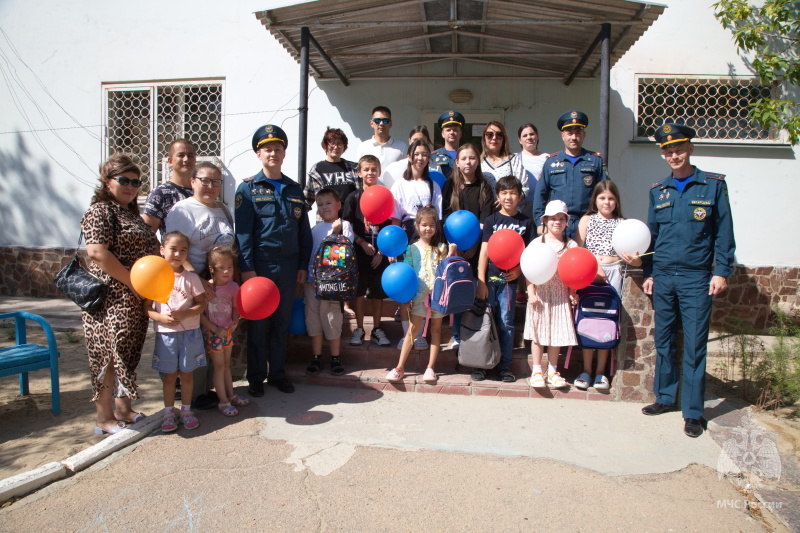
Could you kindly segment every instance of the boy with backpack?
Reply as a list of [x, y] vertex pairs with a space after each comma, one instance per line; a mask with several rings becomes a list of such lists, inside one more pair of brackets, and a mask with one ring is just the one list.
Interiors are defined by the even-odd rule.
[[340, 360], [340, 342], [343, 320], [341, 302], [351, 300], [354, 295], [357, 278], [357, 269], [354, 250], [352, 244], [354, 237], [352, 226], [338, 217], [341, 205], [337, 191], [330, 188], [322, 188], [316, 195], [318, 215], [321, 219], [312, 229], [313, 248], [316, 252], [309, 261], [308, 278], [304, 290], [304, 300], [307, 330], [311, 340], [313, 358], [307, 369], [307, 373], [312, 375], [320, 372], [322, 368], [322, 356], [323, 334], [328, 341], [331, 355], [331, 375], [340, 375], [344, 373], [344, 368]]
[[[502, 271], [488, 258], [488, 242], [494, 232], [504, 229], [512, 229], [521, 235], [526, 246], [535, 234], [535, 227], [532, 220], [517, 210], [522, 194], [522, 185], [515, 176], [508, 176], [498, 180], [495, 187], [500, 210], [490, 215], [484, 220], [483, 233], [478, 268], [479, 287], [477, 297], [487, 299], [494, 312], [502, 356], [498, 368], [501, 380], [505, 382], [515, 382], [516, 378], [510, 369], [512, 361], [514, 330], [515, 304], [517, 288], [517, 279], [521, 277], [521, 270], [519, 265], [507, 271]], [[485, 370], [476, 368], [472, 375], [472, 380], [480, 381], [485, 379]], [[523, 276], [524, 283], [529, 284]]]

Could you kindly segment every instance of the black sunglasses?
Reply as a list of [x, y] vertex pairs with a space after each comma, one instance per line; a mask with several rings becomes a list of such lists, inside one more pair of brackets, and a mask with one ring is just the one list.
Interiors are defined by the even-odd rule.
[[140, 187], [144, 182], [140, 179], [131, 179], [127, 177], [123, 176], [113, 177], [109, 179], [117, 181], [121, 186], [127, 186]]
[[387, 124], [392, 120], [389, 118], [373, 118], [372, 121], [376, 124]]

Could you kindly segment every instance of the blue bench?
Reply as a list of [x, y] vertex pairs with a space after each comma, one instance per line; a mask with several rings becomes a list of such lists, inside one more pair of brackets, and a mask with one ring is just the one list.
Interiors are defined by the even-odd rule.
[[[25, 311], [0, 314], [0, 319], [15, 318], [15, 329], [16, 345], [0, 348], [0, 377], [19, 374], [20, 390], [20, 395], [29, 395], [28, 384], [28, 371], [50, 368], [51, 384], [52, 413], [57, 416], [60, 412], [60, 401], [58, 360], [59, 354], [53, 330], [47, 321], [41, 316], [26, 312]], [[27, 343], [27, 335], [26, 320], [36, 321], [42, 328], [47, 338], [47, 346]]]

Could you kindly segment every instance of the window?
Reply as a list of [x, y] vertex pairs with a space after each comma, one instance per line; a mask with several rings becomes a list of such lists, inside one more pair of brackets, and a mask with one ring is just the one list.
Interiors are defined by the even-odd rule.
[[779, 132], [763, 130], [760, 125], [749, 120], [749, 106], [761, 97], [772, 97], [771, 87], [760, 85], [759, 80], [724, 77], [672, 78], [638, 77], [637, 134], [639, 138], [652, 137], [656, 129], [665, 122], [679, 122], [696, 129], [698, 140], [765, 142], [778, 140]]
[[168, 180], [168, 166], [162, 163], [168, 157], [167, 148], [169, 143], [178, 138], [186, 138], [195, 145], [199, 161], [222, 158], [222, 83], [187, 83], [166, 82], [141, 84], [104, 84], [106, 112], [106, 131], [107, 155], [122, 151], [131, 154], [142, 170], [144, 182], [140, 194], [146, 196], [154, 185]]

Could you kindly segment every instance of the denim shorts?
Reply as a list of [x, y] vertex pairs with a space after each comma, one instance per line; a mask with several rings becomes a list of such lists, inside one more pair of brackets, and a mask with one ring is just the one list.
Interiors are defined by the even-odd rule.
[[186, 373], [207, 365], [202, 331], [198, 328], [179, 332], [156, 332], [154, 354], [152, 368], [162, 373], [169, 374], [179, 371]]

